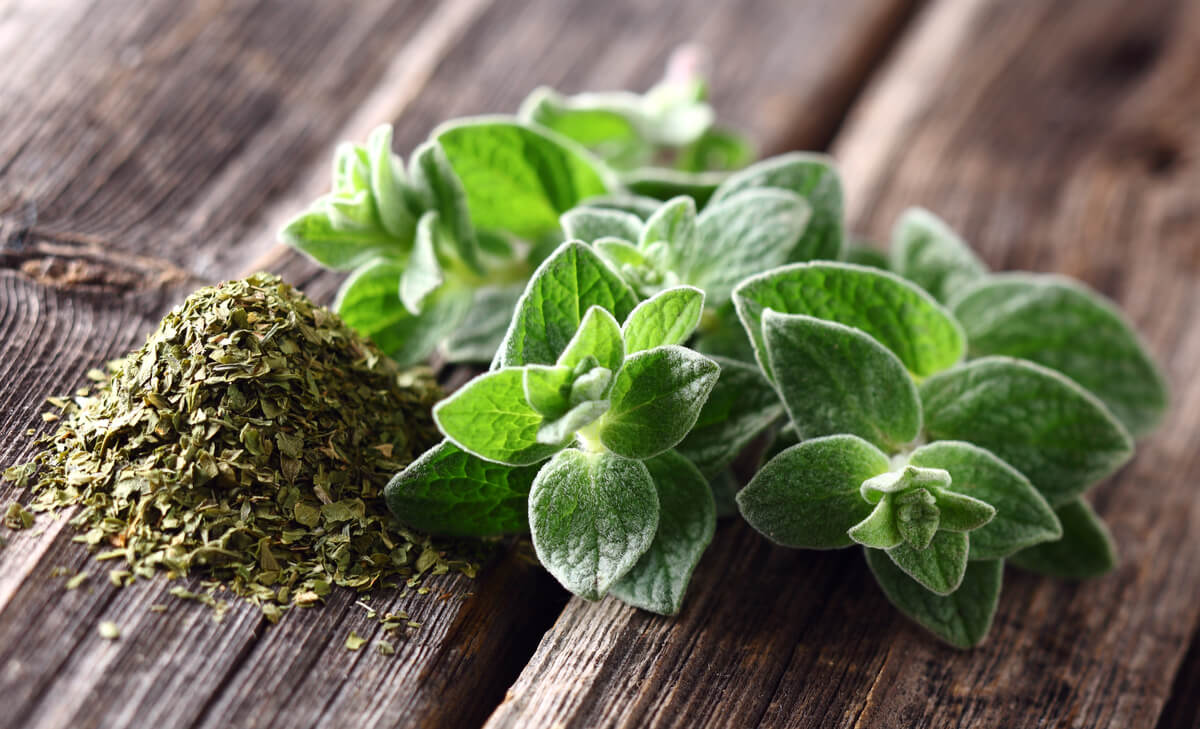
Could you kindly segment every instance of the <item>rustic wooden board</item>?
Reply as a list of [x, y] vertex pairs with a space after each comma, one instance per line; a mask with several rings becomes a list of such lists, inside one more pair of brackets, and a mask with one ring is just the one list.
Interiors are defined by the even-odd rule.
[[[986, 645], [967, 653], [944, 647], [894, 613], [855, 553], [796, 552], [770, 547], [741, 525], [724, 524], [701, 564], [682, 616], [667, 621], [606, 600], [596, 605], [573, 599], [487, 726], [648, 727], [946, 727], [979, 726], [1154, 727], [1200, 618], [1196, 483], [1200, 481], [1200, 383], [1193, 375], [1200, 352], [1200, 164], [1200, 96], [1200, 5], [1184, 2], [943, 0], [928, 9], [854, 112], [833, 150], [845, 161], [855, 226], [883, 240], [901, 209], [919, 203], [944, 215], [995, 267], [1059, 271], [1082, 279], [1120, 301], [1166, 369], [1175, 389], [1173, 410], [1159, 432], [1141, 444], [1136, 459], [1092, 495], [1119, 543], [1123, 562], [1110, 577], [1075, 585], [1008, 570], [997, 622]], [[1196, 701], [1181, 694], [1162, 726], [1197, 726]], [[1194, 665], [1179, 679], [1178, 690], [1195, 690]]]
[[[327, 184], [327, 155], [337, 137], [360, 137], [377, 121], [398, 117], [398, 149], [410, 148], [435, 122], [459, 113], [512, 109], [536, 82], [550, 82], [568, 89], [650, 84], [675, 41], [707, 40], [719, 60], [713, 84], [723, 110], [778, 146], [800, 115], [814, 139], [835, 127], [844, 108], [812, 114], [816, 102], [848, 102], [910, 9], [900, 0], [815, 1], [799, 8], [780, 2], [714, 3], [688, 14], [675, 7], [584, 3], [361, 2], [350, 12], [329, 3], [93, 3], [78, 0], [52, 4], [17, 1], [0, 10], [0, 56], [11, 70], [0, 88], [0, 273], [0, 377], [0, 465], [29, 456], [27, 429], [38, 422], [44, 396], [74, 389], [85, 369], [135, 346], [162, 313], [195, 285], [248, 270], [247, 263], [272, 250], [275, 225]], [[475, 582], [449, 575], [429, 581], [432, 594], [414, 599], [380, 592], [371, 602], [384, 609], [404, 608], [425, 625], [389, 657], [341, 647], [351, 629], [374, 639], [374, 626], [344, 593], [269, 630], [255, 610], [238, 603], [216, 624], [207, 609], [169, 599], [162, 579], [116, 590], [60, 521], [42, 517], [35, 530], [14, 535], [0, 557], [0, 726], [225, 726], [238, 717], [260, 726], [340, 725], [367, 722], [476, 727], [494, 706], [566, 598], [542, 571], [515, 551], [498, 556]], [[298, 256], [270, 254], [269, 261], [326, 301], [338, 277], [319, 274]], [[68, 593], [49, 573], [54, 565], [91, 574], [84, 586]], [[101, 641], [94, 628], [101, 619], [121, 625], [121, 641]], [[796, 64], [793, 43], [802, 43], [818, 60]], [[0, 502], [27, 496], [0, 485]], [[165, 614], [147, 612], [156, 603], [170, 605]]]

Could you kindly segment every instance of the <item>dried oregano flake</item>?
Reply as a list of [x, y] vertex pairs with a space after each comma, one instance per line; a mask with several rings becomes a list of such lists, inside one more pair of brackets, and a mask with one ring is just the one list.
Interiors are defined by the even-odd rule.
[[[126, 568], [109, 573], [114, 585], [163, 571], [175, 578], [200, 570], [211, 580], [203, 594], [176, 588], [171, 593], [222, 608], [213, 591], [224, 588], [259, 605], [273, 622], [291, 605], [311, 606], [337, 585], [363, 591], [377, 584], [415, 583], [423, 574], [441, 574], [453, 568], [473, 573], [470, 562], [447, 559], [443, 548], [393, 522], [381, 495], [389, 478], [440, 439], [429, 412], [440, 393], [426, 370], [403, 371], [337, 317], [273, 275], [261, 274], [198, 290], [166, 316], [140, 349], [109, 365], [107, 373], [89, 372], [96, 390], [54, 400], [58, 429], [38, 440], [39, 452], [31, 463], [10, 467], [4, 478], [34, 488], [33, 512], [78, 506], [72, 523], [100, 560], [121, 560]], [[28, 526], [32, 518], [18, 506], [8, 508], [8, 525]]]

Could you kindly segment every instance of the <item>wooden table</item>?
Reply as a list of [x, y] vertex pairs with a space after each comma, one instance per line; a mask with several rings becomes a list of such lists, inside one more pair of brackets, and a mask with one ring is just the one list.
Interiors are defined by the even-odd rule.
[[[713, 93], [720, 116], [754, 134], [766, 151], [829, 148], [843, 164], [854, 228], [883, 240], [898, 211], [914, 203], [932, 208], [963, 233], [993, 267], [1056, 271], [1078, 277], [1121, 302], [1174, 382], [1174, 410], [1128, 466], [1092, 494], [1123, 552], [1119, 569], [1103, 579], [1077, 585], [1010, 571], [992, 636], [977, 650], [958, 652], [935, 642], [889, 608], [856, 555], [777, 550], [733, 519], [720, 525], [680, 617], [664, 619], [609, 601], [571, 600], [518, 550], [498, 555], [475, 579], [438, 577], [429, 596], [373, 595], [377, 607], [405, 609], [424, 625], [390, 657], [342, 648], [350, 629], [372, 638], [379, 627], [343, 592], [270, 628], [255, 609], [239, 603], [218, 624], [203, 606], [168, 599], [163, 578], [115, 589], [62, 522], [44, 517], [0, 551], [0, 727], [436, 726], [441, 727], [1197, 727], [1200, 720], [1200, 144], [1200, 3], [1183, 0], [973, 0], [707, 0], [695, 3], [463, 0], [217, 2], [213, 1], [0, 0], [0, 467], [28, 458], [45, 396], [72, 391], [88, 368], [136, 346], [165, 311], [195, 286], [265, 267], [280, 273], [327, 301], [339, 281], [275, 243], [279, 222], [325, 188], [331, 144], [393, 119], [399, 151], [408, 152], [438, 121], [468, 113], [508, 111], [538, 82], [566, 90], [649, 86], [675, 44], [697, 39], [714, 54]], [[92, 577], [70, 592], [50, 570], [60, 566]], [[97, 636], [102, 619], [122, 626], [120, 641]], [[29, 496], [5, 484], [0, 504]]]

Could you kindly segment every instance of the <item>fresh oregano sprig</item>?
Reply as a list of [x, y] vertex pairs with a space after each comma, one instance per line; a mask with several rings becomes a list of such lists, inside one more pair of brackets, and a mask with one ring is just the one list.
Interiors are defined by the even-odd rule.
[[[775, 388], [801, 441], [772, 457], [737, 497], [739, 508], [750, 524], [776, 542], [799, 548], [832, 549], [858, 544], [865, 547], [870, 567], [890, 600], [909, 616], [955, 646], [972, 646], [986, 636], [998, 599], [1001, 560], [1064, 537], [1064, 528], [1052, 507], [1077, 511], [1081, 491], [1122, 464], [1133, 448], [1125, 429], [1094, 396], [1063, 375], [1028, 361], [994, 356], [961, 364], [967, 344], [959, 323], [930, 295], [894, 274], [850, 264], [822, 262], [781, 267], [746, 281], [734, 292], [735, 305], [753, 343], [760, 368]], [[1106, 540], [1071, 539], [1075, 561], [1093, 565], [1112, 552]]]
[[626, 602], [661, 613], [677, 613], [691, 574], [715, 529], [715, 509], [707, 481], [692, 464], [671, 449], [689, 432], [719, 375], [717, 363], [682, 346], [697, 325], [704, 305], [704, 293], [692, 287], [673, 287], [640, 302], [628, 285], [583, 242], [566, 242], [540, 266], [521, 298], [493, 370], [468, 383], [436, 407], [433, 416], [448, 440], [397, 476], [388, 487], [389, 506], [406, 522], [433, 531], [493, 533], [523, 530], [516, 504], [527, 497], [529, 530], [540, 561], [567, 589], [593, 601], [611, 591]]

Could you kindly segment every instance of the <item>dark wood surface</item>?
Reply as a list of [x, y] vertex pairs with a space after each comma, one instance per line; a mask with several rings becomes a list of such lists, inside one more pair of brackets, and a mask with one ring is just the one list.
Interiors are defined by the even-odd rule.
[[[73, 391], [87, 369], [137, 346], [163, 312], [197, 286], [265, 266], [285, 273], [318, 299], [329, 300], [338, 280], [274, 244], [277, 223], [327, 186], [327, 157], [338, 138], [361, 138], [376, 122], [395, 120], [398, 150], [407, 151], [437, 122], [458, 114], [513, 110], [531, 87], [546, 82], [569, 91], [649, 85], [676, 44], [693, 39], [707, 44], [716, 59], [712, 85], [724, 117], [754, 133], [768, 150], [823, 144], [912, 14], [912, 3], [898, 0], [668, 4], [633, 3], [403, 2], [131, 2], [23, 0], [0, 5], [0, 54], [7, 72], [0, 86], [0, 395], [0, 467], [24, 460], [46, 396]], [[502, 549], [475, 580], [449, 575], [429, 581], [431, 595], [406, 598], [384, 591], [370, 598], [380, 608], [403, 608], [424, 625], [390, 657], [342, 648], [351, 629], [372, 638], [376, 629], [345, 592], [270, 628], [250, 606], [235, 604], [218, 624], [202, 606], [169, 600], [164, 579], [114, 589], [62, 521], [41, 516], [35, 529], [10, 535], [0, 558], [0, 726], [479, 726], [497, 704], [563, 606], [565, 594], [525, 556]], [[82, 588], [66, 591], [54, 567], [90, 574]], [[119, 641], [102, 640], [95, 628], [104, 619], [122, 627]], [[0, 485], [0, 503], [29, 496]], [[164, 614], [147, 610], [156, 602], [170, 605]]]

